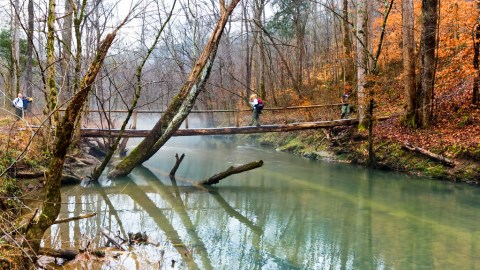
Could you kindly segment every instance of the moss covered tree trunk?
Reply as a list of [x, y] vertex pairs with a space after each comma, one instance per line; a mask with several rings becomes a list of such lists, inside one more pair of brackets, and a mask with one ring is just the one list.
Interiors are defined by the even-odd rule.
[[128, 175], [136, 166], [141, 164], [155, 154], [168, 140], [179, 127], [190, 112], [198, 95], [204, 88], [212, 67], [224, 28], [230, 15], [240, 0], [234, 0], [227, 8], [222, 0], [221, 2], [221, 14], [210, 38], [200, 57], [195, 64], [187, 80], [182, 87], [180, 91], [173, 99], [159, 120], [141, 143], [120, 163], [109, 173], [109, 177], [112, 178]]
[[102, 65], [106, 55], [116, 35], [117, 29], [112, 33], [107, 35], [100, 47], [100, 48], [87, 73], [83, 78], [81, 85], [81, 89], [73, 98], [66, 108], [65, 115], [57, 126], [56, 131], [56, 137], [53, 151], [46, 174], [45, 195], [41, 211], [37, 218], [33, 221], [26, 235], [29, 244], [33, 251], [37, 253], [39, 249], [41, 240], [45, 231], [51, 226], [58, 216], [61, 206], [61, 200], [60, 187], [62, 175], [62, 171], [66, 154], [72, 140], [74, 130], [76, 121], [87, 98], [94, 80]]
[[55, 62], [56, 64], [54, 44], [55, 40], [55, 20], [56, 22], [55, 7], [56, 3], [55, 0], [49, 0], [48, 5], [47, 28], [47, 42], [46, 46], [47, 64], [47, 78], [46, 93], [48, 93], [48, 109], [47, 113], [53, 112], [53, 121], [51, 121], [52, 125], [57, 125], [59, 119], [59, 115], [56, 110], [57, 104], [57, 91], [56, 78]]

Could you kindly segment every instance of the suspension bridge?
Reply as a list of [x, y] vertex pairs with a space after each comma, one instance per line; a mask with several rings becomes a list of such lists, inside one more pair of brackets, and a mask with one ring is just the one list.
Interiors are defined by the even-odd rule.
[[[338, 119], [341, 113], [340, 110], [342, 104], [313, 105], [270, 108], [264, 108], [260, 117], [262, 125], [258, 126], [248, 126], [252, 112], [250, 109], [224, 110], [192, 110], [180, 129], [178, 129], [172, 136], [195, 136], [245, 134], [275, 132], [284, 132], [302, 130], [328, 128], [339, 126], [350, 126], [358, 124], [358, 119], [354, 118], [344, 119]], [[145, 114], [152, 119], [152, 115], [157, 115], [165, 112], [161, 110], [134, 110], [132, 116], [132, 123], [131, 128], [124, 130], [121, 136], [130, 138], [139, 137], [145, 137], [150, 131], [150, 129], [137, 129], [139, 115]], [[93, 127], [82, 128], [80, 133], [82, 137], [115, 137], [120, 135], [120, 130], [115, 128]], [[224, 126], [208, 127], [197, 127], [191, 128], [189, 122], [195, 114], [205, 115], [211, 122], [215, 122], [213, 115], [221, 113], [225, 115], [219, 125]], [[98, 115], [113, 114], [124, 114], [128, 112], [127, 110], [111, 110], [106, 112], [99, 110], [89, 110], [88, 115], [98, 113]], [[376, 120], [383, 120], [389, 117], [381, 117]]]

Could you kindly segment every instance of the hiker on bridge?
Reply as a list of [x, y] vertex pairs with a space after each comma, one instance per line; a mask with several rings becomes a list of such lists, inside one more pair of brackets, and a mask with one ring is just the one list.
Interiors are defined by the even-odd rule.
[[345, 90], [343, 95], [342, 93], [341, 100], [342, 105], [341, 110], [341, 119], [347, 119], [350, 113], [350, 108], [348, 98], [349, 100], [350, 92], [350, 86], [348, 85], [346, 85]]
[[255, 122], [257, 127], [260, 126], [259, 119], [259, 114], [261, 114], [261, 110], [263, 109], [263, 101], [259, 98], [258, 98], [256, 94], [252, 94], [250, 97], [249, 102], [251, 105], [253, 110], [252, 119], [250, 123], [250, 127], [251, 125], [252, 127]]

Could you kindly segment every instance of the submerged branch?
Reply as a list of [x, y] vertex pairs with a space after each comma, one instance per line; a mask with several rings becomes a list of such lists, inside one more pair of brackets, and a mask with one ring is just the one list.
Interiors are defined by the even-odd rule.
[[179, 159], [178, 152], [175, 156], [176, 160], [176, 162], [169, 175], [172, 176], [174, 176], [180, 164], [183, 160], [183, 159], [185, 156], [184, 152], [180, 157]]
[[199, 183], [196, 184], [203, 185], [211, 185], [219, 183], [219, 181], [231, 175], [254, 169], [263, 166], [263, 161], [259, 160], [236, 167], [232, 166], [228, 168], [228, 169], [224, 171], [214, 175], [209, 178], [199, 182]]
[[88, 214], [83, 214], [78, 216], [70, 217], [71, 218], [58, 219], [53, 222], [53, 224], [56, 224], [68, 222], [83, 219], [93, 217], [97, 214], [95, 213], [86, 213]]

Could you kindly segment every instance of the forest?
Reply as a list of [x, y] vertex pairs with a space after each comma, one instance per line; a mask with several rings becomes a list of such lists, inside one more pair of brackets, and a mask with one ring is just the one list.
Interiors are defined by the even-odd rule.
[[[265, 110], [261, 116], [262, 125], [341, 120], [342, 93], [349, 93], [350, 119], [358, 120], [355, 124], [297, 132], [270, 133], [261, 138], [260, 142], [309, 157], [325, 147], [341, 159], [368, 166], [476, 184], [480, 181], [480, 1], [398, 0], [228, 0], [211, 1], [115, 0], [12, 0], [0, 2], [0, 13], [3, 19], [0, 25], [0, 141], [1, 213], [0, 254], [0, 268], [10, 267], [20, 269], [31, 267], [41, 249], [41, 237], [57, 220], [62, 202], [60, 190], [68, 162], [82, 160], [86, 142], [80, 128], [118, 129], [117, 135], [100, 138], [92, 143], [103, 152], [98, 163], [87, 176], [93, 182], [103, 177], [113, 179], [126, 176], [157, 153], [179, 129], [197, 121], [202, 128], [229, 127], [232, 121], [247, 127], [251, 116], [249, 98], [253, 93], [265, 102]], [[136, 128], [137, 113], [157, 110], [163, 112], [153, 117], [153, 126], [141, 141], [123, 157], [116, 155], [125, 149], [124, 131]], [[26, 214], [21, 194], [38, 189], [43, 191], [42, 206]], [[16, 176], [35, 171], [41, 179], [39, 184], [24, 183]], [[20, 93], [29, 98], [19, 116], [14, 103]]]

